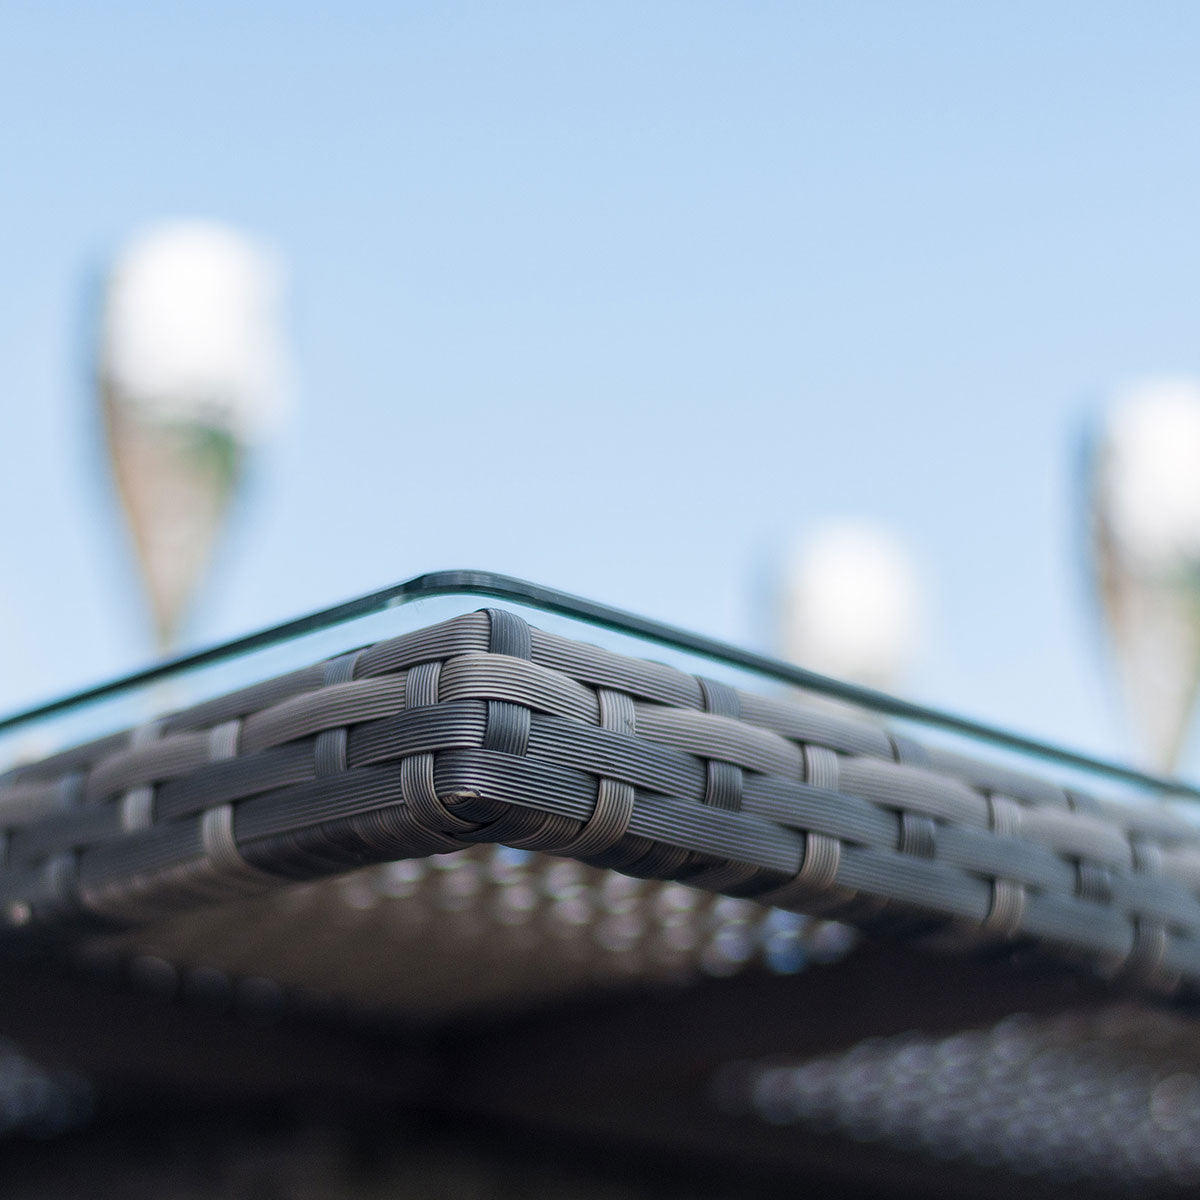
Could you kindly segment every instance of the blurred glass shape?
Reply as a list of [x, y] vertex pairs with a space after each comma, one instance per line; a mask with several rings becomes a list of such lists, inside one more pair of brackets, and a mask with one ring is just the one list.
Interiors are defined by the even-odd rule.
[[205, 574], [242, 475], [247, 451], [277, 425], [285, 409], [289, 374], [280, 321], [281, 270], [273, 255], [235, 230], [208, 222], [176, 222], [153, 228], [135, 238], [119, 255], [109, 275], [104, 301], [100, 344], [99, 381], [111, 464], [132, 535], [159, 642], [164, 649], [176, 640], [190, 603]]
[[904, 546], [889, 532], [866, 523], [838, 522], [826, 525], [789, 555], [784, 567], [780, 621], [780, 651], [784, 657], [819, 673], [885, 690], [894, 688], [908, 671], [920, 639], [922, 594], [918, 572]]
[[1086, 492], [1090, 522], [1089, 533], [1094, 582], [1110, 637], [1125, 699], [1150, 763], [1164, 771], [1173, 771], [1179, 759], [1194, 708], [1200, 672], [1200, 381], [1184, 377], [1142, 381], [1117, 392], [1102, 424], [1088, 443]]

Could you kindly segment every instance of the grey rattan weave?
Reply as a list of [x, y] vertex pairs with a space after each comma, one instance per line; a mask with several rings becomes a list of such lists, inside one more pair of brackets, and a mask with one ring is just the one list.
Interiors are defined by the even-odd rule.
[[536, 850], [641, 877], [679, 880], [707, 890], [953, 944], [1034, 943], [1162, 991], [1200, 985], [1200, 832], [1162, 805], [1103, 801], [1040, 779], [924, 746], [864, 719], [748, 692], [541, 631], [506, 609], [487, 609], [406, 634], [12, 771], [0, 778], [4, 851], [0, 903], [13, 929], [118, 927], [375, 863], [443, 853], [486, 842]]

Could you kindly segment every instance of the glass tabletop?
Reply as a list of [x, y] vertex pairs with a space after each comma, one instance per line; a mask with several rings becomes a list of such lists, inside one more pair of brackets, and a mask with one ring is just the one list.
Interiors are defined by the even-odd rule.
[[796, 691], [873, 713], [938, 745], [1030, 768], [1073, 786], [1119, 785], [1126, 801], [1134, 794], [1169, 802], [1200, 800], [1200, 785], [1154, 774], [1125, 763], [1110, 761], [860, 686], [825, 677], [791, 664], [547, 587], [485, 571], [461, 570], [431, 573], [231, 641], [169, 659], [133, 673], [0, 718], [0, 770], [114, 732], [375, 641], [394, 637], [499, 601], [543, 629], [638, 657], [649, 658], [751, 690]]

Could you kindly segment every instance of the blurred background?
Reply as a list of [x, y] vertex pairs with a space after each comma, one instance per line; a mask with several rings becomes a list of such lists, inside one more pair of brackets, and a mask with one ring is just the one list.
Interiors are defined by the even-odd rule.
[[[475, 566], [530, 579], [1091, 752], [1189, 774], [1200, 765], [1193, 713], [1200, 674], [1200, 99], [1200, 8], [1182, 3], [761, 3], [344, 5], [15, 3], [0, 20], [0, 706], [18, 707], [434, 569]], [[773, 970], [629, 1002], [610, 1029], [653, 1046], [712, 1038], [721, 1070], [661, 1102], [694, 1141], [732, 1146], [725, 1118], [815, 1129], [981, 1163], [1035, 1162], [1061, 1179], [1200, 1178], [1200, 1063], [1190, 1025], [1165, 1016], [1021, 1017], [1099, 1001], [1091, 992], [1006, 992], [975, 966], [924, 966], [845, 938], [822, 957], [818, 938]], [[350, 1161], [398, 1144], [411, 1195], [630, 1195], [619, 1160], [576, 1163], [574, 1154], [511, 1141], [463, 1148], [457, 1102], [543, 1124], [571, 1109], [551, 1071], [609, 1084], [641, 1137], [657, 1097], [596, 1061], [593, 1010], [562, 1009], [495, 1050], [478, 1028], [439, 1034], [435, 1099], [364, 1135], [356, 1116], [341, 1129], [279, 1069], [310, 1053], [309, 1029], [293, 1045], [255, 1009], [248, 1025], [186, 1025], [222, 1102], [250, 1103], [258, 1042], [269, 1043], [268, 1127], [177, 1119], [179, 1094], [132, 1089], [148, 1121], [104, 1126], [57, 1161], [23, 1142], [7, 1158], [15, 1195], [41, 1195], [64, 1163], [141, 1162], [145, 1195], [184, 1195], [180, 1160], [226, 1162], [230, 1196], [332, 1196]], [[27, 1040], [30, 1009], [71, 999], [60, 977], [0, 979], [0, 1129], [46, 1137], [92, 1118], [93, 1087]], [[135, 1067], [163, 1020], [97, 988], [67, 1016], [76, 1041]], [[842, 1150], [836, 1165], [923, 1196], [932, 1174]], [[658, 1178], [659, 1195], [746, 1195], [736, 1163], [731, 1178]], [[975, 1101], [1001, 1079], [1016, 1122], [982, 1129]], [[799, 1027], [797, 1010], [832, 1018], [842, 1051]], [[1093, 1082], [1065, 1105], [1034, 1069]], [[732, 1148], [786, 1167], [758, 1130]], [[366, 1066], [336, 1042], [330, 1057], [361, 1085]], [[832, 1171], [820, 1137], [793, 1162]], [[812, 931], [753, 910], [768, 934]], [[718, 900], [743, 935], [753, 919]], [[177, 1053], [184, 1019], [160, 1036]], [[106, 1032], [137, 1018], [128, 1042]]]
[[[1192, 583], [1200, 364], [1197, 10], [1186, 4], [634, 4], [276, 5], [151, 5], [130, 3], [9, 5], [0, 46], [0, 442], [3, 446], [0, 704], [9, 709], [140, 664], [160, 649], [212, 642], [434, 568], [472, 565], [516, 574], [1108, 754], [1195, 767], [1186, 722], [1195, 685]], [[820, 621], [866, 591], [877, 595], [879, 656], [866, 663], [821, 654], [839, 635]]]

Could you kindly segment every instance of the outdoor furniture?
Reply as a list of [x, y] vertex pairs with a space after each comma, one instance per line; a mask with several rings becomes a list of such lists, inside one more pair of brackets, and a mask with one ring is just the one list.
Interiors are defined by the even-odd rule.
[[[13, 765], [0, 779], [1, 899], [8, 949], [34, 975], [64, 962], [89, 981], [105, 970], [149, 989], [249, 1011], [292, 1011], [409, 1031], [516, 1019], [520, 1032], [487, 1075], [459, 1063], [457, 1102], [436, 1082], [430, 1094], [511, 1119], [620, 1130], [622, 1120], [556, 1106], [546, 1070], [587, 1079], [617, 1044], [637, 1043], [636, 1024], [611, 1042], [599, 1030], [638, 989], [671, 987], [686, 1015], [692, 980], [725, 980], [728, 1024], [762, 1003], [774, 1013], [747, 1041], [725, 1031], [714, 983], [687, 1022], [709, 1045], [689, 1047], [692, 1097], [733, 1148], [762, 1142], [748, 1122], [833, 1128], [910, 1151], [948, 1146], [986, 1172], [997, 1195], [1021, 1165], [1078, 1180], [1113, 1172], [1187, 1182], [1200, 1170], [1188, 1138], [1200, 1128], [1200, 1077], [1185, 1003], [1200, 986], [1200, 831], [1186, 811], [1195, 789], [993, 731], [501, 577], [462, 572], [432, 577], [40, 709], [0, 726]], [[995, 1027], [955, 1046], [965, 1112], [1024, 1051], [1065, 1040], [1076, 1049], [1042, 1065], [1043, 1093], [1069, 1095], [1081, 1078], [1104, 1080], [1114, 1056], [1144, 1071], [1123, 1128], [1149, 1122], [1129, 1146], [1053, 1141], [1035, 1153], [1015, 1134], [1004, 1103], [1020, 1108], [1022, 1068], [1010, 1069], [1008, 1101], [993, 1087], [991, 1126], [946, 1109], [947, 1082], [927, 1062], [958, 1029]], [[825, 996], [829, 1011], [790, 1022], [777, 1009], [791, 987]], [[1155, 1159], [1153, 1135], [1169, 1079], [1174, 1142]], [[865, 1096], [904, 1087], [904, 1113], [852, 1097], [856, 1070]], [[840, 962], [818, 983], [793, 977], [810, 961]], [[1049, 1013], [1030, 1027], [1002, 1023], [1020, 1011]], [[892, 1037], [866, 1054], [848, 1048], [869, 1036]], [[61, 744], [30, 755], [35, 733]], [[968, 953], [961, 969], [932, 952]], [[644, 1067], [667, 1049], [639, 1046]], [[821, 1170], [837, 1173], [827, 1136]], [[643, 1132], [657, 1121], [653, 1105], [637, 1119]], [[1073, 1004], [1093, 1016], [1059, 1018]]]

